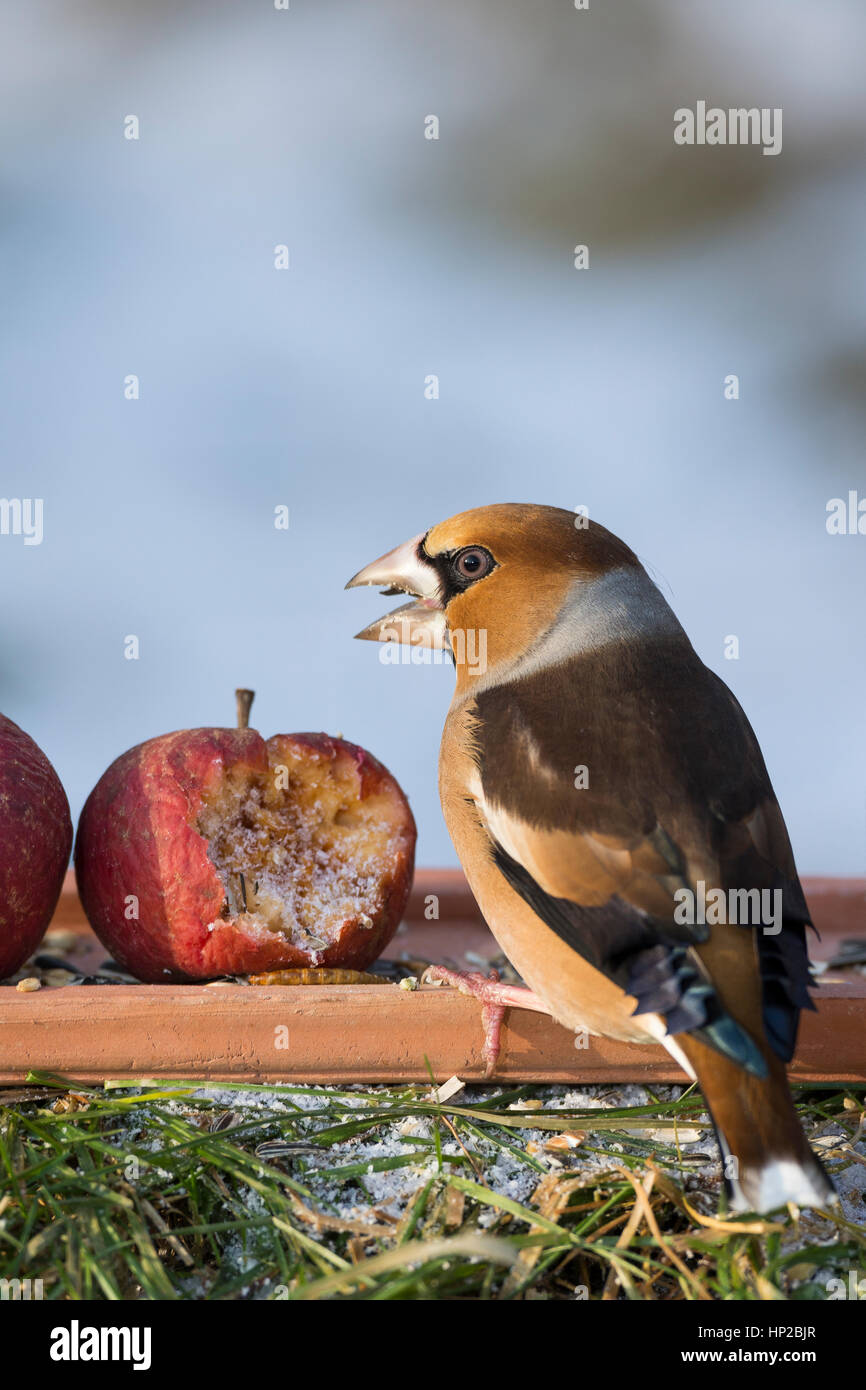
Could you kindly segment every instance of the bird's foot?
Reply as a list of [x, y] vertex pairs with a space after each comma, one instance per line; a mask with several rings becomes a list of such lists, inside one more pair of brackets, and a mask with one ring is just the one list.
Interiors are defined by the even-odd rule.
[[501, 1049], [501, 1030], [506, 1008], [513, 1007], [527, 1009], [548, 1014], [549, 1010], [532, 990], [525, 987], [503, 984], [496, 970], [491, 970], [488, 978], [479, 972], [458, 972], [434, 964], [425, 971], [424, 980], [440, 980], [459, 989], [461, 993], [477, 999], [481, 1003], [484, 1040], [482, 1055], [485, 1065], [485, 1076], [491, 1077]]

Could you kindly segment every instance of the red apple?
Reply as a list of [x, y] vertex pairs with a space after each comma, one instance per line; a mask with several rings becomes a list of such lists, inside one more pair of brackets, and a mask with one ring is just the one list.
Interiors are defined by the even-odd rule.
[[144, 982], [167, 982], [311, 966], [365, 969], [381, 952], [399, 925], [411, 887], [416, 829], [406, 797], [388, 770], [363, 748], [323, 733], [276, 735], [266, 741], [254, 729], [191, 729], [154, 738], [129, 750], [110, 766], [91, 793], [82, 812], [74, 851], [79, 894], [93, 928], [116, 960]]
[[0, 714], [0, 979], [13, 974], [37, 947], [56, 907], [73, 841], [68, 800], [55, 770], [35, 742], [13, 722]]

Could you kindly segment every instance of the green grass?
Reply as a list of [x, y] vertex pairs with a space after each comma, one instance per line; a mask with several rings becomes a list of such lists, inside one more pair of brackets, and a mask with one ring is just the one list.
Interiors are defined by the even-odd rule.
[[[22, 1090], [0, 1092], [0, 1277], [42, 1280], [45, 1299], [512, 1299], [516, 1298], [753, 1299], [825, 1297], [819, 1274], [866, 1273], [866, 1229], [843, 1218], [785, 1212], [775, 1219], [718, 1218], [718, 1171], [712, 1138], [681, 1145], [680, 1131], [701, 1127], [703, 1104], [694, 1088], [623, 1107], [608, 1087], [604, 1109], [562, 1105], [566, 1087], [468, 1088], [443, 1105], [431, 1099], [430, 1086], [357, 1088], [217, 1086], [212, 1097], [198, 1083], [88, 1086], [39, 1074]], [[863, 1098], [848, 1090], [801, 1091], [797, 1099], [809, 1135], [831, 1129], [840, 1139], [826, 1161], [831, 1173], [859, 1162], [849, 1146], [862, 1131]], [[559, 1130], [583, 1133], [579, 1146], [552, 1156], [542, 1146]], [[257, 1157], [255, 1148], [274, 1139], [302, 1147], [279, 1157]], [[542, 1109], [508, 1108], [540, 1100]]]

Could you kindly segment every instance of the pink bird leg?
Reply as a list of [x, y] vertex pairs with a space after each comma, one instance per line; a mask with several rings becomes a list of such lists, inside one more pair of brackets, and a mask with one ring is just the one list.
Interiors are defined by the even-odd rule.
[[502, 1024], [507, 1007], [515, 1007], [549, 1014], [549, 1010], [533, 991], [523, 986], [508, 985], [500, 982], [498, 971], [492, 969], [488, 978], [479, 972], [458, 972], [434, 964], [425, 973], [426, 979], [439, 979], [455, 987], [463, 994], [475, 998], [481, 1003], [484, 1038], [482, 1053], [487, 1078], [492, 1075], [500, 1052]]

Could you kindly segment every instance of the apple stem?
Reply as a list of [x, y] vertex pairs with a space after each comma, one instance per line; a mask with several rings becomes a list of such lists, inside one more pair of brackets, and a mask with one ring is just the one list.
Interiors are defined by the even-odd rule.
[[255, 692], [248, 689], [238, 688], [235, 692], [236, 696], [237, 716], [237, 727], [240, 729], [245, 729], [249, 727], [249, 720], [251, 707], [255, 696]]

